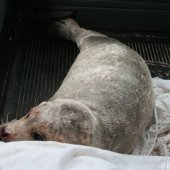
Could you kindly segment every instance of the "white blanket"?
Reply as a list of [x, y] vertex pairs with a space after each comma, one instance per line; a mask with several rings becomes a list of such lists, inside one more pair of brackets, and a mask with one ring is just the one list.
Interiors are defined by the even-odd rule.
[[142, 137], [134, 151], [133, 154], [140, 155], [155, 155], [170, 156], [170, 80], [163, 80], [159, 78], [153, 78], [154, 93], [155, 99], [155, 105], [153, 121], [150, 126], [148, 130], [144, 133]]
[[[170, 154], [170, 87], [170, 80], [162, 80], [158, 78], [153, 79], [155, 96], [156, 99], [154, 115], [154, 120], [149, 127], [149, 128], [143, 135], [137, 146], [132, 154], [144, 155], [146, 156], [127, 155], [120, 154], [113, 152], [91, 147], [85, 146], [66, 144], [55, 142], [14, 142], [6, 143], [0, 142], [0, 170], [65, 170], [124, 170], [122, 169], [131, 170], [170, 170], [170, 157], [168, 157]], [[147, 156], [145, 155], [165, 155], [163, 156]]]
[[7, 144], [3, 143], [0, 143], [0, 170], [126, 170], [166, 170], [170, 169], [170, 157], [146, 156], [135, 156], [119, 154], [113, 152], [95, 148], [82, 146], [78, 145], [62, 144], [57, 142], [12, 142]]

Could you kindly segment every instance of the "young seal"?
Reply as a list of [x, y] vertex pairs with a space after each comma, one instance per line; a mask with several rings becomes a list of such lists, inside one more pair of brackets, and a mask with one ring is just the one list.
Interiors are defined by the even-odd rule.
[[101, 148], [123, 153], [131, 153], [136, 145], [137, 141], [151, 120], [153, 105], [153, 98], [152, 85], [150, 73], [146, 64], [142, 58], [138, 53], [114, 39], [108, 37], [99, 33], [82, 28], [72, 19], [68, 19], [61, 22], [55, 23], [56, 28], [66, 39], [74, 41], [80, 49], [80, 52], [58, 91], [54, 95], [51, 99], [36, 106], [25, 116], [19, 120], [14, 121], [1, 125], [0, 130], [0, 136], [1, 140], [6, 142], [10, 141], [27, 140], [48, 140], [76, 144], [87, 145]]

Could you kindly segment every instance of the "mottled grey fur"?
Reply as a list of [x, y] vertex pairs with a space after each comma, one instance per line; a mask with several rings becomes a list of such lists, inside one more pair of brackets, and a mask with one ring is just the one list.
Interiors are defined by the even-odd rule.
[[133, 50], [116, 40], [103, 35], [99, 33], [84, 29], [79, 27], [72, 19], [57, 24], [57, 26], [64, 37], [77, 43], [78, 47], [80, 48], [80, 52], [60, 88], [51, 99], [51, 101], [59, 99], [69, 99], [77, 101], [88, 107], [98, 123], [92, 132], [92, 138], [89, 145], [125, 153], [131, 152], [135, 146], [139, 137], [147, 126], [151, 118], [153, 105], [152, 83], [150, 73], [145, 62], [139, 54]]
[[0, 137], [2, 141], [25, 140], [35, 140], [33, 136], [35, 132], [41, 135], [44, 140], [50, 140], [69, 143], [87, 145], [101, 148], [124, 153], [128, 153], [132, 152], [138, 140], [150, 121], [152, 115], [153, 103], [152, 85], [151, 78], [147, 65], [138, 53], [116, 40], [96, 32], [80, 28], [78, 24], [72, 19], [68, 19], [59, 23], [55, 23], [56, 28], [60, 33], [64, 37], [75, 42], [81, 50], [58, 91], [55, 94], [49, 101], [42, 103], [31, 110], [26, 116], [19, 120], [5, 124], [0, 127]]

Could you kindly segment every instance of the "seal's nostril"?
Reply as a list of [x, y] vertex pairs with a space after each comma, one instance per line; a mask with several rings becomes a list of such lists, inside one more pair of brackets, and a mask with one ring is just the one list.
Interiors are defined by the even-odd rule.
[[4, 133], [5, 129], [5, 127], [1, 127], [0, 130], [0, 141], [2, 141], [2, 134]]
[[0, 139], [4, 138], [5, 137], [9, 136], [9, 132], [8, 134], [5, 130], [5, 127], [2, 127], [0, 130]]
[[1, 127], [0, 130], [0, 138], [2, 138], [2, 134], [4, 133], [5, 129], [5, 127]]

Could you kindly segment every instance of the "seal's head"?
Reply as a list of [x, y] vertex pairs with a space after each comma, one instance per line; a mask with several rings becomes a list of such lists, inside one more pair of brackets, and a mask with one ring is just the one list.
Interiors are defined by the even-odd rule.
[[57, 101], [44, 102], [37, 106], [31, 109], [31, 111], [25, 116], [19, 120], [9, 122], [0, 126], [0, 139], [5, 142], [23, 140], [43, 140], [63, 142], [77, 144], [81, 144], [88, 145], [92, 142], [96, 127], [96, 120], [91, 112], [88, 107], [78, 102], [71, 100], [55, 100]]

